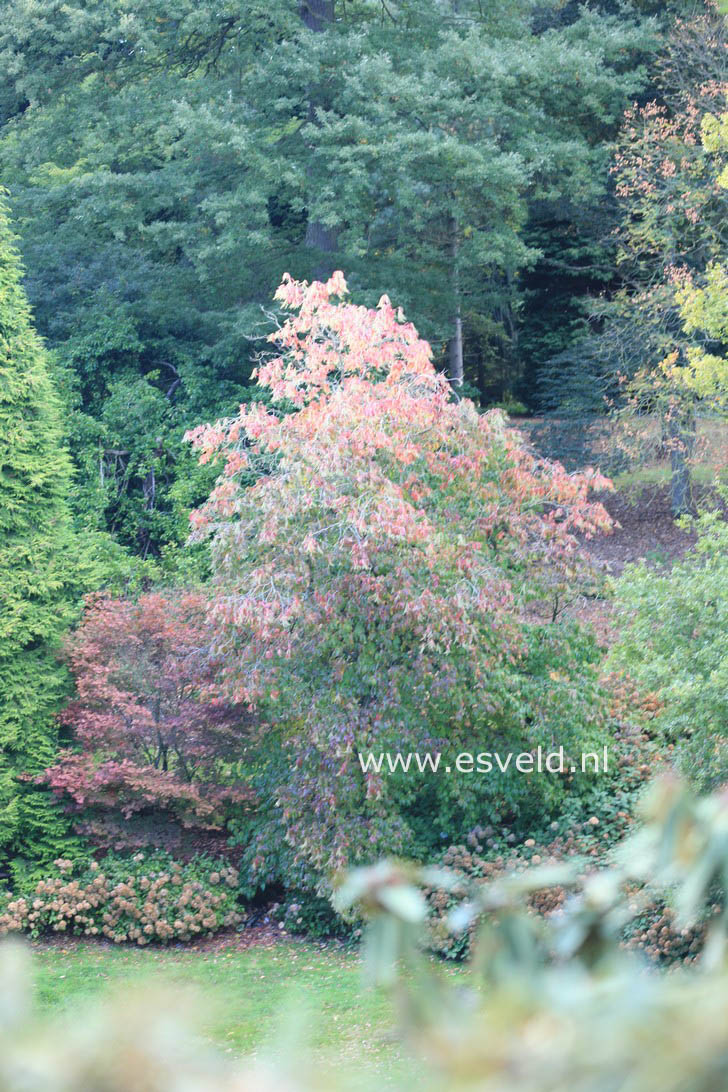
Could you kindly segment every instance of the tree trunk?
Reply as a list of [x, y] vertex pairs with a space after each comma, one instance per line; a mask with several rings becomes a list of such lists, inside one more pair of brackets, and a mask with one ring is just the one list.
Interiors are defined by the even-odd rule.
[[448, 348], [449, 360], [449, 376], [454, 387], [462, 387], [464, 380], [463, 346], [458, 255], [459, 251], [457, 225], [453, 218], [451, 222], [451, 245], [450, 249], [452, 264], [452, 284], [454, 304], [453, 321], [453, 333], [450, 339]]
[[[337, 249], [338, 235], [337, 229], [328, 227], [318, 220], [308, 219], [305, 236], [305, 246], [319, 254], [312, 269], [312, 276], [316, 279], [325, 280], [333, 271], [332, 256]], [[302, 0], [300, 11], [301, 18], [305, 26], [314, 33], [322, 33], [333, 22], [335, 9], [335, 0]], [[311, 87], [309, 91], [308, 120], [315, 125], [316, 121], [315, 111], [320, 99], [318, 89]], [[309, 171], [309, 178], [312, 183], [312, 176]]]
[[302, 21], [307, 28], [315, 32], [321, 32], [333, 21], [335, 0], [303, 0], [299, 8]]
[[[336, 228], [329, 228], [319, 221], [315, 220], [310, 220], [307, 225], [305, 236], [305, 245], [312, 249], [320, 251], [324, 254], [331, 254], [337, 250], [338, 234]], [[325, 274], [315, 270], [315, 275], [319, 278], [324, 275], [328, 276], [333, 272], [322, 259], [322, 268], [326, 270]]]
[[666, 424], [671, 463], [671, 505], [674, 518], [694, 512], [692, 492], [691, 460], [695, 445], [696, 433], [696, 424], [693, 410], [676, 407], [668, 414]]

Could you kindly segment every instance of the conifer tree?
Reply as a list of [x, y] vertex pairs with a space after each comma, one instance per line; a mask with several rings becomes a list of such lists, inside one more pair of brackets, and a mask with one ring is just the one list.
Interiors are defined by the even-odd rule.
[[34, 328], [22, 281], [23, 271], [5, 205], [0, 192], [0, 871], [17, 873], [57, 855], [63, 847], [66, 825], [51, 796], [34, 785], [34, 777], [54, 762], [58, 733], [53, 714], [65, 689], [66, 677], [53, 649], [72, 612], [71, 587], [76, 560], [67, 501], [71, 465], [63, 447], [60, 408], [51, 379], [44, 347]]

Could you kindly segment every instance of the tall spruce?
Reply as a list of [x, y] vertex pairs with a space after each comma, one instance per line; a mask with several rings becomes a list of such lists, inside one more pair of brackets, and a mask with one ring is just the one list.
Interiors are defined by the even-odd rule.
[[0, 871], [15, 874], [55, 857], [63, 848], [67, 826], [51, 795], [35, 786], [32, 778], [55, 760], [58, 730], [53, 716], [66, 685], [65, 671], [55, 656], [55, 647], [71, 613], [71, 587], [75, 558], [67, 499], [70, 480], [70, 461], [63, 447], [60, 410], [42, 342], [33, 328], [31, 313], [22, 283], [23, 272], [4, 200], [0, 194]]

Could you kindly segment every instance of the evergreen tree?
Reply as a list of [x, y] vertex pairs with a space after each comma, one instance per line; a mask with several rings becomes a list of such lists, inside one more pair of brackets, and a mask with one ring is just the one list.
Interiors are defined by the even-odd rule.
[[71, 464], [63, 448], [59, 406], [49, 373], [45, 350], [33, 327], [29, 305], [21, 282], [22, 268], [4, 203], [0, 203], [0, 869], [14, 873], [57, 856], [64, 844], [66, 825], [47, 791], [35, 788], [32, 778], [54, 762], [58, 734], [53, 715], [66, 686], [65, 672], [54, 656], [54, 647], [70, 615], [73, 571], [76, 561], [67, 501]]

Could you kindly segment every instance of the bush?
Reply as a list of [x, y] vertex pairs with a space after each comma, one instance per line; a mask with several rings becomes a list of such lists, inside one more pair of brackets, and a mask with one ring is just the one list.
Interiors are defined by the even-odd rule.
[[53, 932], [107, 938], [117, 943], [130, 941], [142, 945], [186, 940], [236, 926], [242, 920], [236, 908], [238, 874], [227, 862], [199, 856], [182, 865], [165, 853], [156, 852], [128, 857], [109, 855], [99, 861], [73, 863], [65, 858], [56, 860], [56, 871], [30, 888], [0, 898], [0, 933], [26, 932], [35, 937]]
[[304, 890], [286, 892], [286, 898], [272, 907], [273, 916], [282, 924], [287, 932], [317, 939], [337, 938], [343, 940], [352, 940], [361, 934], [358, 925], [343, 918], [335, 910], [329, 898], [316, 895]]
[[[496, 1088], [501, 1092], [607, 1092], [618, 1088], [654, 1092], [706, 1092], [725, 1087], [728, 1076], [728, 1033], [725, 1020], [728, 980], [724, 958], [728, 919], [716, 912], [725, 902], [727, 891], [726, 798], [722, 794], [697, 800], [673, 776], [658, 783], [643, 801], [643, 823], [620, 847], [607, 867], [594, 873], [575, 860], [556, 866], [543, 863], [520, 874], [499, 875], [471, 890], [471, 899], [450, 918], [449, 929], [477, 928], [478, 942], [470, 969], [470, 989], [444, 980], [418, 950], [428, 911], [422, 888], [432, 884], [432, 871], [385, 861], [347, 876], [337, 895], [340, 908], [359, 906], [369, 920], [365, 963], [371, 978], [389, 987], [399, 1002], [405, 1035], [416, 1051], [427, 1057], [443, 1088]], [[622, 940], [625, 925], [634, 919], [640, 931], [645, 902], [658, 896], [671, 908], [649, 927], [654, 956], [674, 946], [684, 965], [665, 975], [627, 949]], [[533, 913], [532, 901], [546, 894], [564, 908], [546, 916]], [[440, 872], [440, 884], [456, 891], [461, 878]], [[708, 923], [698, 974], [693, 969], [706, 919]]]
[[528, 407], [513, 396], [508, 396], [499, 402], [493, 403], [489, 408], [501, 409], [510, 416], [524, 416], [528, 414]]
[[[454, 933], [449, 924], [452, 912], [474, 889], [510, 875], [524, 874], [543, 865], [552, 865], [577, 858], [584, 862], [584, 868], [607, 868], [610, 863], [610, 852], [633, 827], [635, 816], [645, 784], [656, 768], [655, 748], [645, 734], [629, 724], [615, 740], [610, 754], [611, 768], [609, 775], [601, 775], [588, 794], [582, 798], [570, 796], [558, 818], [525, 836], [506, 827], [478, 826], [470, 832], [465, 844], [449, 846], [438, 861], [449, 874], [458, 877], [458, 887], [435, 887], [428, 892], [428, 947], [448, 959], [459, 960], [468, 956], [475, 928]], [[632, 947], [652, 949], [654, 938], [653, 924], [670, 912], [659, 902], [647, 908], [641, 926], [630, 933]], [[530, 909], [540, 915], [547, 915], [564, 905], [566, 888], [553, 886], [533, 893], [529, 902]], [[615, 712], [628, 695], [637, 700], [629, 680], [612, 680], [615, 691]], [[650, 709], [650, 699], [641, 699]], [[661, 955], [666, 957], [670, 954], [667, 948]]]
[[[401, 1038], [412, 1050], [417, 1063], [401, 1073], [400, 1088], [421, 1088], [424, 1064], [428, 1065], [426, 1085], [434, 1090], [479, 1089], [506, 1092], [612, 1092], [616, 1089], [644, 1092], [715, 1092], [728, 1082], [728, 977], [724, 961], [727, 921], [715, 911], [727, 894], [726, 800], [722, 794], [696, 801], [674, 778], [657, 785], [644, 802], [644, 824], [626, 841], [610, 866], [595, 875], [573, 861], [555, 869], [532, 861], [533, 872], [495, 877], [472, 892], [473, 898], [448, 924], [454, 931], [476, 922], [480, 940], [468, 976], [446, 977], [418, 948], [428, 908], [422, 890], [437, 880], [432, 870], [384, 861], [346, 876], [336, 898], [342, 911], [356, 907], [369, 921], [363, 962], [370, 978], [389, 988], [399, 1008]], [[29, 1003], [30, 970], [21, 948], [4, 942], [0, 950], [0, 1087], [12, 1092], [84, 1092], [91, 1087], [122, 1091], [141, 1086], [159, 1092], [188, 1088], [200, 1092], [381, 1088], [381, 1072], [365, 1069], [361, 1059], [335, 1069], [287, 1048], [290, 1035], [266, 1057], [246, 1062], [227, 1062], [177, 1023], [180, 996], [124, 994], [72, 1019], [34, 1021]], [[680, 936], [686, 964], [667, 975], [646, 964], [620, 942], [625, 922], [633, 919], [639, 931], [643, 909], [639, 891], [660, 893], [669, 907], [650, 927], [652, 939], [667, 947]], [[564, 911], [547, 917], [533, 914], [531, 903], [553, 891]], [[709, 920], [707, 940], [697, 971], [695, 936], [702, 920]], [[440, 881], [453, 889], [460, 879], [440, 870]]]
[[718, 512], [704, 514], [691, 524], [698, 535], [695, 545], [669, 571], [650, 569], [645, 562], [628, 567], [617, 585], [617, 605], [625, 624], [620, 642], [613, 651], [614, 663], [627, 667], [639, 684], [656, 692], [662, 704], [653, 725], [664, 741], [674, 745], [678, 762], [700, 785], [720, 785], [728, 775], [728, 525]]
[[710, 932], [723, 908], [720, 902], [711, 903], [690, 927], [684, 927], [678, 919], [675, 910], [661, 898], [656, 898], [629, 926], [625, 936], [625, 947], [629, 950], [641, 951], [655, 964], [669, 966], [680, 964], [689, 965], [699, 963]]

